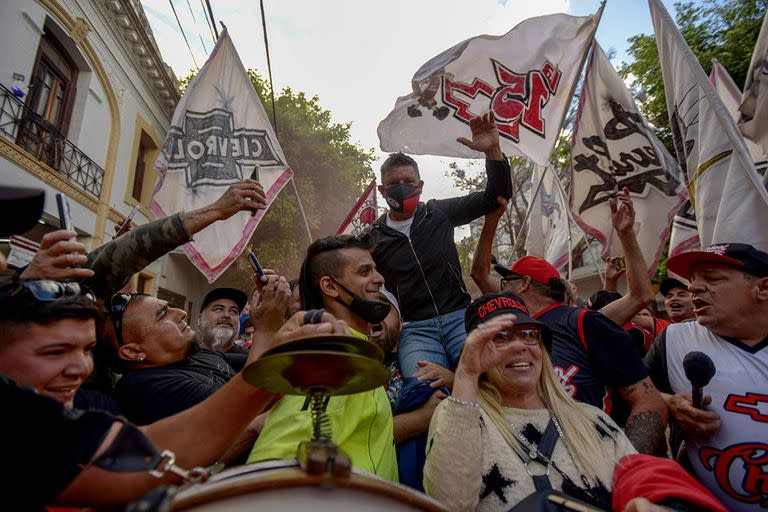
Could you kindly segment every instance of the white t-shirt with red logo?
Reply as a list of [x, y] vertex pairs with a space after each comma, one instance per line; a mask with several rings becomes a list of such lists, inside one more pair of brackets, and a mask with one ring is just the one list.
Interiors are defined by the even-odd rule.
[[715, 364], [716, 373], [704, 390], [705, 394], [711, 395], [713, 402], [706, 408], [720, 415], [721, 427], [709, 437], [700, 439], [686, 439], [687, 452], [699, 480], [713, 492], [730, 511], [768, 511], [768, 338], [751, 348], [736, 340], [719, 337], [695, 321], [670, 325], [666, 330], [666, 354], [669, 383], [675, 394], [691, 393], [691, 385], [684, 373], [683, 359], [690, 351], [699, 351], [708, 355]]

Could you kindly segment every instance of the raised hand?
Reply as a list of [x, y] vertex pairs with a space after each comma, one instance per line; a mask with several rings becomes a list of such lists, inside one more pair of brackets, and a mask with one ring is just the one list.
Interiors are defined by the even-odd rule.
[[469, 333], [464, 345], [456, 372], [457, 376], [461, 371], [465, 375], [479, 378], [479, 376], [501, 363], [509, 354], [515, 350], [516, 345], [512, 343], [497, 344], [494, 340], [499, 333], [503, 331], [512, 332], [516, 318], [514, 314], [504, 314], [483, 323]]
[[229, 218], [241, 211], [249, 211], [254, 212], [266, 208], [267, 204], [267, 199], [263, 188], [261, 184], [251, 179], [246, 179], [241, 182], [231, 185], [220, 198], [215, 201], [210, 207], [216, 212], [218, 220], [224, 220]]
[[505, 212], [507, 208], [507, 200], [501, 196], [497, 196], [497, 202], [499, 205], [499, 207], [491, 212], [487, 213], [485, 216], [486, 220], [498, 222], [498, 220], [502, 217]]
[[61, 281], [85, 279], [95, 275], [91, 269], [83, 268], [76, 268], [75, 265], [83, 265], [87, 263], [86, 248], [82, 243], [76, 241], [76, 231], [58, 230], [43, 236], [40, 248], [26, 269], [21, 273], [20, 278], [25, 280], [38, 279], [45, 279]]
[[619, 257], [608, 257], [605, 262], [605, 280], [614, 283], [625, 273], [626, 269], [619, 269], [616, 264]]
[[617, 198], [611, 198], [609, 202], [611, 213], [612, 225], [618, 234], [628, 233], [633, 232], [635, 220], [635, 212], [632, 201], [629, 195], [629, 190], [626, 186], [622, 191], [618, 192]]
[[290, 288], [285, 277], [271, 273], [261, 277], [254, 275], [254, 280], [258, 283], [255, 287], [251, 298], [249, 312], [250, 320], [255, 330], [265, 330], [271, 332], [277, 332], [284, 322], [285, 313], [291, 294]]
[[496, 124], [493, 112], [487, 112], [480, 116], [476, 117], [470, 121], [470, 127], [472, 135], [472, 140], [463, 137], [457, 138], [458, 142], [472, 149], [485, 153], [487, 159], [492, 160], [502, 160], [503, 156], [500, 146], [499, 132]]

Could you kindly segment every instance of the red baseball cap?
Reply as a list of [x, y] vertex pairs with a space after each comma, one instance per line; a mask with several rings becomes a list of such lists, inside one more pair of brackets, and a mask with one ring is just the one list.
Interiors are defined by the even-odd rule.
[[712, 245], [705, 250], [685, 252], [669, 258], [666, 263], [667, 269], [689, 281], [693, 266], [703, 263], [714, 263], [732, 266], [758, 277], [768, 276], [768, 254], [759, 250], [748, 244], [738, 243], [720, 243]]
[[509, 269], [498, 264], [494, 267], [497, 272], [504, 277], [514, 275], [527, 276], [541, 284], [546, 286], [551, 278], [561, 279], [557, 269], [544, 259], [533, 256], [525, 256], [517, 260]]

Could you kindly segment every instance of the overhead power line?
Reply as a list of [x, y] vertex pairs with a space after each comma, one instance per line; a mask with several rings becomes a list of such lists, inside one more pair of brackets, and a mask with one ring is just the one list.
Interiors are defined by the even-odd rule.
[[189, 0], [186, 0], [188, 7], [194, 23], [198, 35], [202, 46], [206, 54], [208, 54], [208, 52], [206, 46], [200, 33], [194, 12], [192, 8]]
[[201, 5], [204, 15], [207, 24], [210, 31], [211, 35], [214, 45], [216, 44], [216, 36], [214, 35], [214, 31], [212, 22], [209, 17], [208, 12], [205, 5], [205, 0], [200, 0]]
[[174, 5], [172, 0], [169, 0], [169, 2], [176, 20], [187, 47], [192, 58], [193, 62], [195, 66], [199, 72], [199, 67], [197, 63], [193, 52], [187, 38], [178, 16]]
[[210, 0], [205, 0], [205, 4], [206, 4], [211, 23], [215, 34], [216, 40], [218, 40], [219, 34], [217, 27], [216, 28], [215, 18], [211, 7]]

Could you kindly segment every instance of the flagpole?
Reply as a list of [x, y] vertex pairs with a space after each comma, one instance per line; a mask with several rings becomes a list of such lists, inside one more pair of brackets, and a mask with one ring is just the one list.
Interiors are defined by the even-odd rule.
[[[607, 0], [602, 0], [599, 8], [596, 14], [596, 20], [594, 28], [592, 32], [591, 38], [594, 43], [595, 40], [595, 36], [598, 25], [601, 20], [604, 8]], [[589, 44], [581, 58], [581, 59], [578, 69], [580, 74], [583, 69], [592, 48], [594, 44]], [[569, 100], [569, 107], [574, 95], [578, 84], [578, 80], [574, 80], [568, 96]], [[559, 132], [565, 129], [564, 125], [568, 114], [569, 108], [564, 109], [564, 110], [560, 125]]]
[[[527, 210], [520, 227], [521, 231], [525, 225], [526, 227], [534, 202], [534, 198], [538, 195], [543, 182], [544, 177], [547, 171], [548, 167], [544, 167], [534, 192], [531, 196]], [[509, 259], [508, 264], [511, 265], [515, 258], [517, 248], [518, 248], [520, 237], [517, 237], [514, 246], [513, 244], [512, 252]]]
[[310, 243], [312, 243], [313, 239], [310, 228], [308, 223], [300, 196], [293, 177], [291, 177], [290, 181], [292, 185], [295, 194], [297, 198], [301, 214], [304, 221], [308, 237]]

